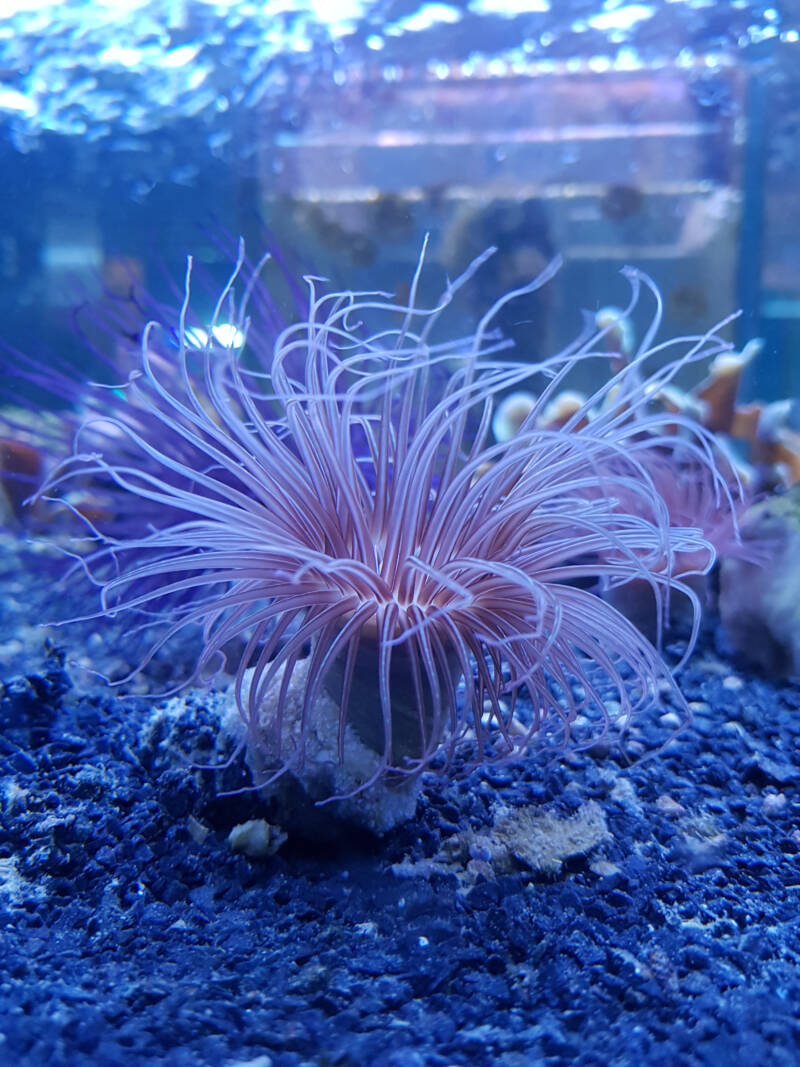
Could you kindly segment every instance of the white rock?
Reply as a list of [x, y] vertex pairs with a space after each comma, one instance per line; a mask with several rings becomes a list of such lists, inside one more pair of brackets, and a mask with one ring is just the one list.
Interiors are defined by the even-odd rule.
[[740, 559], [726, 558], [721, 562], [719, 610], [725, 629], [734, 648], [745, 658], [755, 663], [771, 675], [800, 677], [800, 485], [783, 495], [772, 497], [752, 507], [741, 522], [743, 541], [763, 553], [763, 561], [756, 563]]

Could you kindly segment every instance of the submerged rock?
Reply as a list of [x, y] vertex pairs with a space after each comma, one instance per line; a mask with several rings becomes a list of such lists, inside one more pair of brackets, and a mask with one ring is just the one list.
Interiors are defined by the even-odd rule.
[[721, 564], [719, 610], [727, 634], [736, 651], [771, 675], [800, 677], [800, 484], [786, 493], [761, 502], [749, 509], [742, 520], [741, 533], [744, 542], [754, 544], [762, 558], [758, 563], [744, 559], [724, 558]]

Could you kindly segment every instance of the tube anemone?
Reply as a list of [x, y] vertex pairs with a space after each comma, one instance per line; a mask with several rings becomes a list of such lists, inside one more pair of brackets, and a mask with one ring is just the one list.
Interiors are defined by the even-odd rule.
[[[710, 561], [714, 555], [700, 529], [674, 526], [653, 481], [648, 453], [675, 447], [675, 423], [683, 423], [682, 447], [724, 493], [710, 436], [687, 418], [646, 413], [648, 398], [669, 383], [684, 364], [728, 349], [715, 333], [654, 345], [661, 312], [656, 288], [645, 276], [628, 270], [632, 308], [644, 287], [655, 302], [653, 321], [637, 354], [562, 426], [543, 430], [536, 423], [577, 360], [607, 359], [606, 332], [590, 324], [567, 350], [535, 366], [510, 360], [491, 322], [502, 305], [537, 290], [559, 265], [493, 305], [470, 337], [436, 341], [447, 304], [490, 254], [480, 257], [428, 308], [417, 301], [424, 249], [405, 305], [382, 293], [322, 293], [309, 277], [306, 319], [280, 331], [268, 358], [248, 356], [249, 306], [258, 312], [259, 276], [249, 275], [238, 303], [243, 251], [202, 337], [188, 327], [192, 262], [188, 261], [184, 303], [173, 330], [152, 322], [143, 335], [141, 363], [97, 435], [90, 421], [77, 436], [74, 454], [56, 469], [42, 494], [62, 498], [76, 480], [111, 484], [125, 514], [147, 513], [148, 531], [106, 534], [92, 525], [97, 545], [83, 560], [83, 570], [101, 587], [102, 613], [130, 613], [162, 627], [150, 655], [186, 628], [200, 627], [203, 643], [191, 681], [213, 677], [235, 638], [242, 649], [233, 667], [235, 700], [263, 783], [302, 769], [318, 739], [323, 705], [336, 710], [327, 761], [359, 769], [325, 786], [332, 795], [357, 794], [380, 778], [396, 783], [430, 768], [446, 771], [463, 742], [472, 742], [465, 765], [522, 754], [536, 736], [561, 747], [571, 741], [577, 719], [594, 724], [592, 739], [657, 701], [673, 677], [658, 652], [626, 618], [585, 586], [647, 581], [658, 604], [669, 590], [684, 590], [674, 563], [685, 552]], [[497, 396], [530, 383], [538, 372], [551, 379], [513, 438], [491, 444], [491, 417]], [[214, 339], [223, 309], [246, 344], [229, 348]], [[372, 754], [366, 765], [355, 760], [356, 749]]]

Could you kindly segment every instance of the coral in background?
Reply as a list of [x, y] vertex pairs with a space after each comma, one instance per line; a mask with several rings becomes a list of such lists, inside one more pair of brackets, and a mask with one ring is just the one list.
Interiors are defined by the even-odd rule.
[[[747, 508], [764, 493], [786, 488], [800, 477], [800, 438], [786, 425], [792, 402], [740, 404], [738, 394], [743, 371], [761, 351], [764, 342], [754, 338], [740, 352], [724, 351], [714, 357], [703, 380], [691, 390], [683, 389], [671, 381], [645, 389], [642, 403], [630, 405], [629, 417], [639, 423], [639, 437], [649, 437], [645, 416], [659, 414], [659, 433], [668, 425], [670, 414], [699, 423], [713, 438], [718, 454], [718, 469], [723, 473], [730, 491], [722, 496], [711, 469], [685, 452], [682, 443], [685, 423], [678, 421], [673, 427], [673, 443], [654, 450], [647, 439], [644, 461], [674, 527], [699, 527], [714, 551], [715, 559], [729, 558], [760, 568], [769, 557], [770, 547], [753, 533], [743, 541], [738, 527]], [[532, 392], [518, 391], [503, 398], [492, 419], [495, 440], [508, 442], [534, 411], [537, 426], [543, 430], [576, 429], [599, 418], [614, 391], [603, 393], [600, 405], [570, 389], [561, 390], [543, 407]], [[658, 607], [647, 584], [634, 581], [619, 587], [598, 586], [599, 590], [654, 641], [663, 625], [686, 622], [687, 602], [676, 597], [662, 603], [668, 611], [659, 619]], [[595, 314], [595, 323], [603, 330], [610, 371], [615, 375], [634, 358], [636, 340], [627, 310], [608, 306]], [[675, 570], [706, 602], [714, 600], [714, 586], [707, 581], [709, 566], [704, 555], [689, 552], [676, 555]], [[637, 506], [635, 501], [622, 499], [619, 504], [624, 511]]]

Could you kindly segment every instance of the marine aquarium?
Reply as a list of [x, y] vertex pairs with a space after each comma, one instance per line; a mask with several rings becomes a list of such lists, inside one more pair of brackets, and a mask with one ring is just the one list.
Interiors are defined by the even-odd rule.
[[796, 1065], [800, 1046], [800, 358], [800, 13], [793, 6], [737, 0], [250, 1], [240, 0], [0, 0], [0, 756], [1, 1062], [21, 1066], [304, 1067], [308, 1065]]

